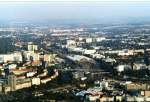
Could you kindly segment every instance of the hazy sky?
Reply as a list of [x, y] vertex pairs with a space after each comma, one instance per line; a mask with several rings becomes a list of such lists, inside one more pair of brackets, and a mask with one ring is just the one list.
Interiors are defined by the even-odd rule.
[[4, 2], [0, 3], [0, 20], [35, 20], [39, 21], [46, 20], [52, 20], [56, 19], [61, 20], [63, 19], [68, 20], [74, 19], [79, 20], [77, 19], [84, 20], [92, 20], [97, 19], [110, 20], [126, 18], [133, 17], [150, 17], [150, 2], [26, 2], [24, 3], [20, 2], [6, 3], [8, 2], [2, 3]]

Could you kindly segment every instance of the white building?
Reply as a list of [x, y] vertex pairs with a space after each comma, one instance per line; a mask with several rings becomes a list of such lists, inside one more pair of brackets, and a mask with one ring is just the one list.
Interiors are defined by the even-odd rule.
[[86, 38], [85, 41], [86, 39], [86, 43], [92, 43], [93, 39], [92, 41], [92, 38]]
[[14, 61], [21, 62], [22, 62], [22, 54], [20, 52], [16, 52], [14, 54], [13, 53]]
[[10, 64], [5, 67], [11, 70], [12, 69], [16, 69], [17, 65], [15, 64]]
[[31, 43], [29, 43], [28, 46], [28, 51], [33, 51], [38, 50], [38, 46]]
[[89, 54], [87, 55], [93, 54], [97, 51], [95, 50], [89, 50], [85, 49], [84, 52], [84, 54]]
[[93, 54], [92, 57], [94, 58], [101, 59], [105, 58], [105, 56], [100, 54]]
[[139, 63], [135, 63], [133, 66], [133, 70], [147, 69], [145, 68], [147, 68], [146, 64]]
[[113, 58], [110, 58], [108, 57], [104, 59], [105, 61], [105, 62], [109, 63], [113, 63], [117, 61]]
[[98, 37], [97, 39], [96, 37], [96, 42], [100, 42], [106, 39], [105, 37]]
[[4, 55], [0, 55], [0, 63], [3, 63], [4, 61]]
[[75, 45], [77, 43], [73, 40], [67, 40], [67, 45]]
[[131, 66], [129, 65], [120, 65], [116, 67], [116, 69], [118, 72], [122, 72], [126, 70], [131, 69]]
[[23, 53], [26, 60], [29, 61], [31, 60], [31, 57], [33, 61], [36, 61], [40, 59], [40, 54], [39, 53], [35, 53], [32, 51], [24, 51], [24, 53]]
[[79, 41], [83, 41], [83, 38], [81, 37], [79, 37]]
[[95, 86], [96, 87], [101, 89], [108, 88], [108, 82], [105, 80], [101, 81], [96, 81], [94, 82]]
[[72, 40], [67, 40], [66, 48], [67, 46], [67, 48], [70, 47], [75, 47], [76, 45], [76, 41]]
[[76, 52], [84, 53], [84, 49], [80, 47], [76, 47], [74, 48], [69, 48], [68, 50]]
[[32, 85], [40, 85], [40, 78], [32, 78]]
[[45, 54], [44, 57], [44, 61], [48, 62], [52, 62], [55, 61], [56, 54]]
[[120, 56], [126, 56], [133, 55], [134, 54], [133, 50], [125, 50], [121, 51], [117, 54]]
[[85, 56], [79, 55], [68, 55], [67, 58], [69, 58], [71, 60], [76, 61], [80, 61], [84, 59], [85, 60], [89, 61], [93, 61], [94, 60], [90, 58]]
[[14, 61], [13, 58], [13, 54], [7, 54], [5, 55], [4, 56], [4, 62], [8, 62], [9, 60], [9, 62]]
[[1, 54], [0, 57], [0, 63], [5, 63], [9, 61], [11, 62], [15, 61], [20, 62], [22, 61], [22, 54], [19, 52], [14, 52], [16, 53], [6, 54]]

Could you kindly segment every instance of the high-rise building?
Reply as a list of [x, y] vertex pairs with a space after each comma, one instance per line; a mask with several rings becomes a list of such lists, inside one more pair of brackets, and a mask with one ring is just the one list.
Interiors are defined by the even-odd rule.
[[8, 78], [8, 85], [10, 86], [11, 90], [11, 91], [15, 91], [16, 89], [16, 76], [14, 75], [9, 75]]
[[38, 50], [38, 46], [33, 44], [34, 43], [28, 43], [28, 51], [33, 51]]

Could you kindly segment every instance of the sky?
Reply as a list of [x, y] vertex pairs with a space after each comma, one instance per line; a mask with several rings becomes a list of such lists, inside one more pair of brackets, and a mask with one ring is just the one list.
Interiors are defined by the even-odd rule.
[[0, 21], [7, 20], [11, 21], [16, 20], [20, 20], [39, 21], [58, 20], [58, 21], [65, 20], [70, 20], [91, 21], [98, 20], [103, 22], [106, 21], [120, 21], [124, 19], [131, 18], [137, 18], [150, 17], [150, 1], [134, 1], [136, 0], [130, 1], [121, 1], [123, 2], [117, 1], [107, 1], [109, 0], [103, 1], [57, 1], [59, 0], [53, 1], [39, 1], [37, 2], [28, 0], [28, 2], [22, 1], [23, 2], [15, 1], [0, 1]]

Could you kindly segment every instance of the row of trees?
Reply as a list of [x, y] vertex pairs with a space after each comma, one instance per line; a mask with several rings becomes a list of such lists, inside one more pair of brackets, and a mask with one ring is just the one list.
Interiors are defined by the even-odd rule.
[[12, 38], [0, 38], [0, 54], [11, 52], [15, 50], [15, 46], [12, 44], [13, 42]]

